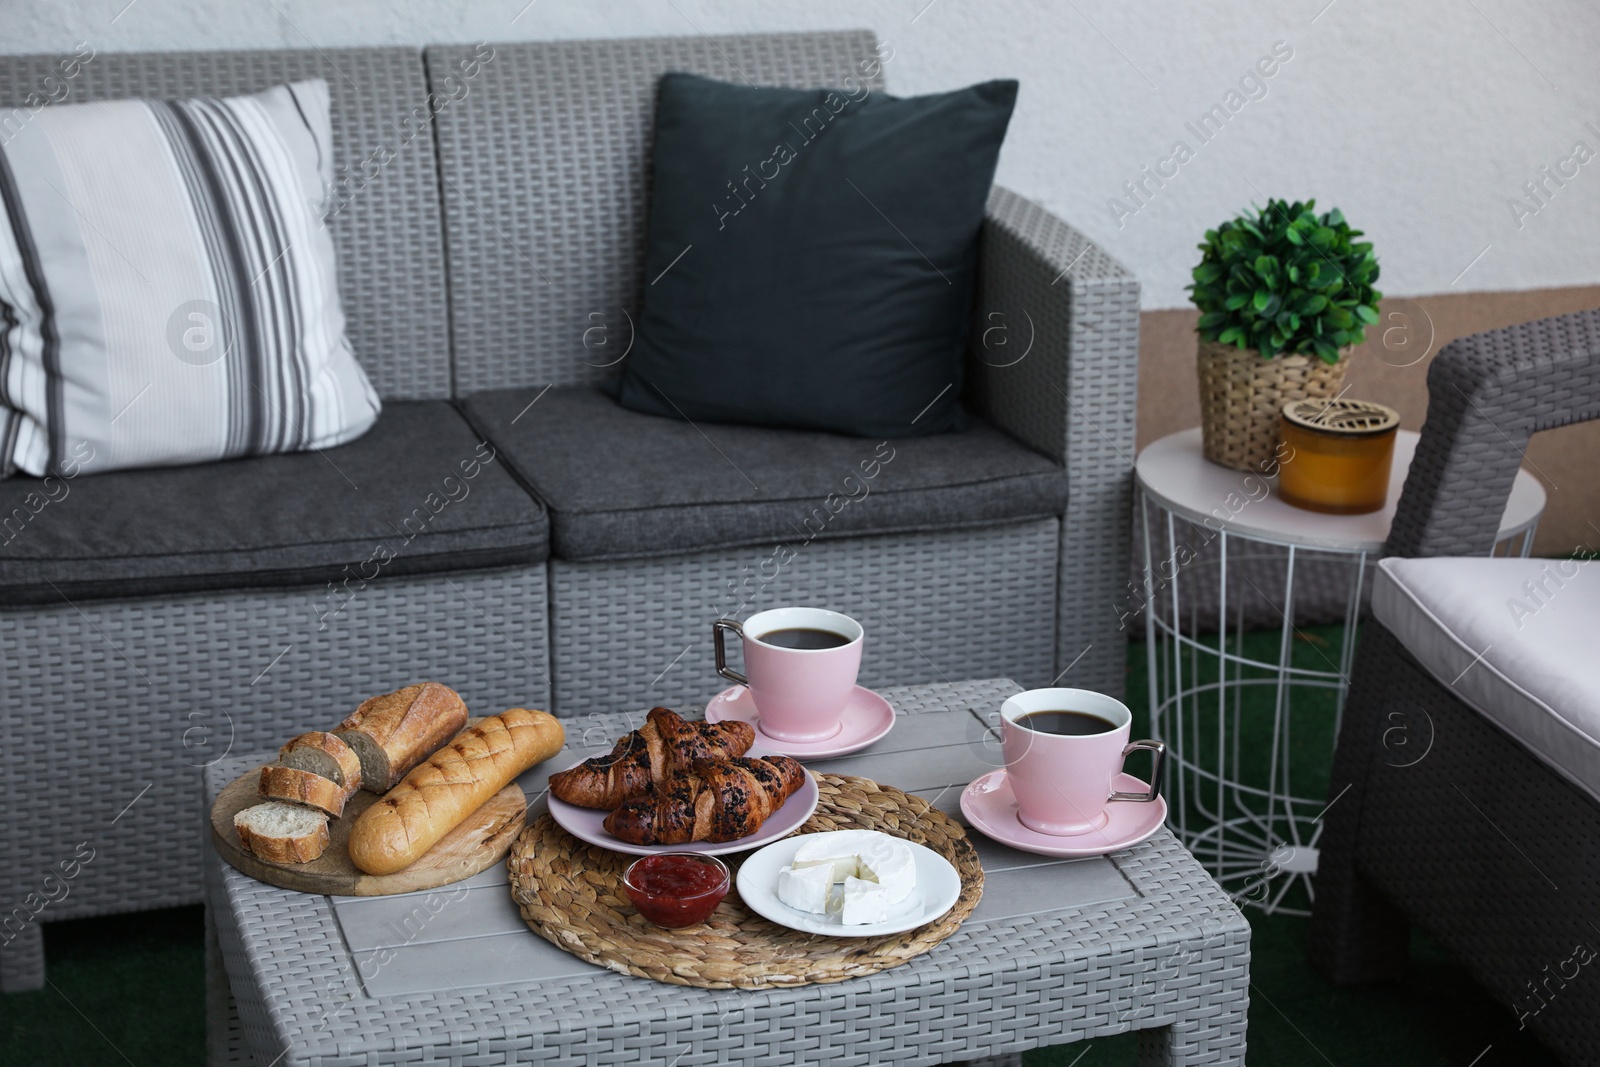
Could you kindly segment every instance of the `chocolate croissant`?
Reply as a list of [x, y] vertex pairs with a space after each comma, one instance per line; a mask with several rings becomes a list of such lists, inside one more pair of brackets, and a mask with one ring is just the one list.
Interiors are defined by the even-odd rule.
[[616, 839], [638, 845], [678, 845], [695, 841], [726, 842], [752, 835], [804, 783], [806, 772], [799, 762], [783, 755], [698, 761], [688, 773], [676, 775], [653, 785], [646, 793], [623, 804], [604, 819], [604, 828]]
[[665, 707], [656, 707], [648, 713], [645, 725], [621, 738], [608, 755], [591, 758], [578, 765], [550, 776], [549, 785], [552, 796], [580, 807], [611, 810], [648, 789], [651, 784], [691, 768], [696, 761], [742, 756], [754, 744], [755, 727], [742, 721], [715, 723], [688, 721]]

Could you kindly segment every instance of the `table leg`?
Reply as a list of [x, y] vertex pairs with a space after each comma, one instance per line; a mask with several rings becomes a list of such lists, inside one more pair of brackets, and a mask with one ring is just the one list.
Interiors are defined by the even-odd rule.
[[29, 921], [8, 941], [0, 949], [0, 992], [19, 992], [41, 989], [45, 983], [45, 964], [42, 925], [36, 921]]
[[1237, 1010], [1224, 1011], [1209, 1017], [1196, 1017], [1167, 1026], [1139, 1031], [1137, 1064], [1141, 1067], [1196, 1067], [1200, 1065], [1231, 1065], [1241, 1067], [1245, 1063], [1246, 1021], [1242, 1004]]
[[1139, 1067], [1198, 1067], [1202, 1065], [1244, 1065], [1247, 1021], [1249, 1002], [1249, 932], [1245, 929], [1214, 938], [1204, 947], [1180, 955], [1180, 968], [1159, 987], [1172, 999], [1163, 1013], [1174, 1012], [1178, 1018], [1167, 1026], [1138, 1030]]
[[244, 1038], [223, 960], [215, 922], [215, 909], [207, 902], [205, 909], [205, 937], [204, 966], [206, 1009], [206, 1064], [210, 1067], [250, 1067], [254, 1062], [245, 1045]]

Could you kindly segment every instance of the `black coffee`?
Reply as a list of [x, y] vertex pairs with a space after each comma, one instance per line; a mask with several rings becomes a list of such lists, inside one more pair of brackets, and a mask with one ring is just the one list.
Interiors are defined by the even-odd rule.
[[1040, 710], [1024, 714], [1016, 719], [1017, 724], [1040, 733], [1074, 736], [1100, 734], [1116, 729], [1114, 722], [1096, 714], [1069, 710]]
[[770, 631], [756, 638], [762, 643], [781, 648], [808, 650], [819, 650], [840, 647], [849, 643], [849, 639], [839, 634], [829, 631], [811, 628], [790, 628]]

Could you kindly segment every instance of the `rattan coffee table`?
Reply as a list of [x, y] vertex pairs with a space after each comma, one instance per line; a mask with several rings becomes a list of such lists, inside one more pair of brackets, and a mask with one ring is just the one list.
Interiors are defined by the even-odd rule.
[[[729, 1063], [930, 1063], [1012, 1055], [1031, 1048], [1139, 1030], [1142, 1064], [1243, 1064], [1251, 931], [1236, 908], [1167, 830], [1140, 845], [1109, 857], [1063, 861], [1015, 851], [972, 834], [985, 870], [984, 897], [964, 927], [927, 954], [870, 976], [794, 988], [708, 991], [621, 975], [577, 959], [531, 933], [510, 898], [503, 864], [442, 890], [384, 898], [332, 898], [295, 893], [252, 881], [206, 850], [208, 1037], [210, 1062], [268, 1065], [426, 1064], [693, 1065]], [[915, 793], [955, 816], [962, 786], [999, 763], [998, 743], [985, 723], [1016, 684], [994, 680], [884, 690], [900, 717], [893, 732], [864, 752], [808, 765], [818, 771], [872, 778]], [[640, 714], [569, 719], [568, 750], [522, 779], [538, 813], [548, 772], [609, 746]], [[207, 803], [228, 782], [270, 753], [222, 760], [206, 770]]]

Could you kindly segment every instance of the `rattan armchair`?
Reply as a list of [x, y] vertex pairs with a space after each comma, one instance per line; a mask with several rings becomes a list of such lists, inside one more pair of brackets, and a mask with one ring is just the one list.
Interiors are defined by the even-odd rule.
[[[1600, 944], [1600, 809], [1593, 782], [1581, 783], [1548, 747], [1542, 756], [1502, 727], [1504, 716], [1463, 699], [1467, 688], [1422, 666], [1419, 652], [1377, 618], [1364, 624], [1334, 761], [1308, 948], [1312, 963], [1339, 984], [1397, 979], [1405, 970], [1408, 924], [1416, 924], [1461, 959], [1481, 983], [1554, 1051], [1572, 1063], [1600, 1062], [1599, 969], [1584, 965]], [[1493, 547], [1497, 523], [1532, 433], [1600, 417], [1600, 311], [1589, 311], [1493, 331], [1454, 342], [1441, 352], [1429, 371], [1430, 408], [1387, 546], [1387, 555], [1400, 557], [1487, 556]], [[1478, 560], [1471, 564], [1484, 571], [1528, 561]], [[1573, 662], [1570, 669], [1586, 678], [1594, 666]]]

